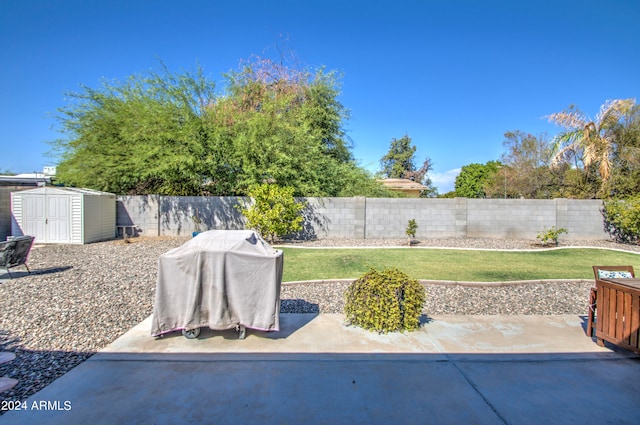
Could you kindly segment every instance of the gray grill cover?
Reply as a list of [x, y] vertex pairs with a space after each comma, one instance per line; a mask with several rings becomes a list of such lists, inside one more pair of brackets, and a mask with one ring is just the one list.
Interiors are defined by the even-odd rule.
[[230, 329], [239, 324], [249, 328], [267, 331], [279, 331], [280, 292], [283, 266], [283, 251], [274, 249], [254, 231], [213, 230], [201, 233], [181, 246], [160, 255], [151, 333], [155, 336], [176, 330], [206, 327], [217, 330]]

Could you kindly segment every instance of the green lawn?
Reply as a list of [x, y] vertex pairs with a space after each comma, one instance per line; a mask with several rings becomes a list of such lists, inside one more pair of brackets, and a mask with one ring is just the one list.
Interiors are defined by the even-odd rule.
[[284, 268], [283, 281], [315, 280], [322, 279], [356, 278], [372, 267], [379, 269], [386, 267], [397, 267], [412, 277], [418, 279], [466, 281], [497, 281], [551, 279], [568, 279], [593, 278], [592, 265], [633, 265], [635, 269], [640, 270], [640, 255], [631, 253], [589, 248], [552, 250], [544, 250], [531, 252], [477, 251], [462, 250], [405, 248], [397, 249], [376, 248], [372, 249], [302, 249], [284, 247]]

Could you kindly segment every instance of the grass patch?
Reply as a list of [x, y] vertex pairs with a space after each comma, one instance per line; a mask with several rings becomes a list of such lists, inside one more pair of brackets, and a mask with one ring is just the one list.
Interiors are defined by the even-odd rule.
[[593, 279], [592, 265], [632, 265], [640, 271], [640, 255], [631, 253], [591, 248], [584, 248], [522, 252], [421, 249], [388, 249], [384, 248], [364, 249], [301, 249], [285, 247], [283, 281], [355, 278], [368, 271], [371, 266], [380, 269], [387, 267], [396, 267], [416, 279], [467, 281], [496, 281], [554, 279]]

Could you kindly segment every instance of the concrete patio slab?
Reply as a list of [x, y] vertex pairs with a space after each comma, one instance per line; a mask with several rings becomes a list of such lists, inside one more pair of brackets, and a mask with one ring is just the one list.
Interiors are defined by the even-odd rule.
[[199, 337], [194, 340], [185, 339], [179, 331], [158, 338], [150, 337], [151, 316], [101, 351], [113, 353], [325, 353], [422, 353], [458, 355], [490, 353], [524, 354], [573, 353], [612, 354], [612, 349], [599, 346], [585, 336], [585, 318], [574, 315], [537, 316], [525, 315], [433, 316], [416, 332], [379, 334], [344, 324], [344, 316], [339, 314], [281, 314], [281, 329], [277, 332], [263, 332], [248, 329], [244, 340], [239, 340], [235, 330], [217, 331], [203, 328]]
[[495, 424], [640, 423], [640, 360], [640, 356], [610, 346], [600, 347], [583, 333], [584, 319], [577, 316], [435, 316], [419, 331], [403, 334], [378, 335], [343, 325], [341, 315], [282, 315], [280, 332], [268, 333], [249, 331], [245, 340], [238, 340], [235, 331], [216, 332], [205, 329], [197, 340], [188, 340], [179, 333], [156, 339], [150, 336], [149, 318], [95, 355], [26, 401], [24, 410], [9, 412], [0, 417], [0, 424], [129, 424], [217, 423], [222, 424], [458, 424], [462, 423]]
[[489, 353], [529, 354], [534, 353], [606, 353], [612, 351], [608, 348], [600, 347], [585, 335], [586, 318], [575, 315], [555, 315], [543, 316], [521, 315], [492, 316], [435, 316], [422, 330], [436, 342], [441, 352], [466, 354]]
[[423, 332], [393, 333], [382, 335], [355, 327], [345, 326], [343, 316], [336, 314], [281, 314], [280, 319], [280, 330], [276, 332], [264, 332], [247, 329], [245, 340], [239, 340], [236, 330], [218, 331], [203, 328], [198, 338], [194, 340], [188, 340], [178, 331], [156, 338], [150, 336], [151, 326], [151, 316], [103, 350], [112, 353], [140, 352], [181, 353], [215, 352], [222, 353], [253, 353], [258, 352], [281, 353], [316, 353], [320, 352], [343, 353], [417, 353], [423, 352], [436, 353], [440, 351], [428, 333]]

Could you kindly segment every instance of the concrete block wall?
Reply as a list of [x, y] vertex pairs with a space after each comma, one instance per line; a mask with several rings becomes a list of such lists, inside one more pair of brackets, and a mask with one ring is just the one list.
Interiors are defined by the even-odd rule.
[[7, 236], [11, 236], [11, 223], [12, 219], [11, 208], [11, 193], [24, 190], [33, 189], [35, 187], [23, 186], [2, 186], [0, 189], [0, 241], [6, 241]]
[[4, 187], [0, 187], [0, 241], [6, 240], [6, 237], [11, 235], [11, 208], [10, 195], [12, 190]]
[[522, 239], [536, 239], [537, 234], [556, 225], [556, 200], [495, 199], [488, 200], [482, 199], [467, 199], [467, 238]]
[[236, 207], [241, 202], [249, 202], [250, 198], [234, 197], [166, 197], [162, 196], [159, 202], [160, 221], [159, 226], [161, 235], [191, 235], [192, 232], [219, 229], [236, 230], [245, 228], [245, 219]]
[[362, 197], [355, 197], [353, 198], [301, 198], [297, 201], [306, 202], [306, 207], [303, 213], [304, 218], [303, 227], [303, 231], [293, 236], [308, 239], [340, 238], [342, 239], [357, 238], [363, 238], [365, 230], [365, 218], [366, 198]]
[[142, 196], [117, 196], [117, 225], [135, 226], [137, 234], [149, 236], [174, 236], [189, 235], [193, 232], [215, 229], [245, 229], [245, 219], [235, 207], [240, 201], [251, 201], [247, 198], [235, 197], [178, 197], [150, 195]]
[[406, 238], [405, 233], [409, 220], [415, 219], [418, 225], [416, 238], [435, 238], [464, 237], [464, 226], [459, 226], [459, 216], [457, 208], [459, 204], [456, 199], [419, 199], [403, 198], [399, 199], [385, 198], [368, 198], [366, 202], [366, 228], [365, 237], [371, 239]]
[[116, 201], [116, 226], [135, 226], [135, 234], [143, 236], [160, 236], [159, 219], [159, 195], [143, 195], [141, 196], [117, 196]]
[[[304, 229], [294, 237], [309, 239], [337, 238], [348, 239], [389, 239], [406, 238], [405, 230], [410, 219], [416, 219], [418, 226], [416, 238], [502, 238], [535, 240], [538, 233], [553, 226], [568, 229], [569, 233], [563, 236], [572, 239], [610, 239], [604, 228], [600, 200], [583, 200], [563, 199], [541, 200], [499, 199], [438, 199], [402, 198], [398, 199], [353, 197], [355, 198], [303, 198], [307, 203], [304, 213]], [[169, 197], [154, 195], [139, 196], [117, 196], [117, 225], [136, 226], [136, 234], [148, 236], [164, 236], [189, 235], [198, 228], [192, 217], [197, 216], [202, 221], [199, 230], [220, 229], [241, 229], [245, 227], [245, 219], [235, 207], [240, 202], [251, 201], [247, 198], [235, 197]], [[11, 235], [11, 217], [10, 192], [30, 188], [0, 187], [0, 241]]]
[[0, 187], [0, 241], [6, 240], [7, 236], [11, 236], [11, 192], [13, 191], [5, 187]]
[[557, 199], [557, 228], [567, 228], [569, 237], [573, 234], [578, 234], [582, 235], [584, 239], [600, 239], [603, 234], [609, 236], [605, 233], [602, 212], [603, 204], [601, 200]]
[[[291, 236], [302, 239], [322, 239], [326, 238], [349, 239], [391, 239], [406, 238], [405, 232], [409, 219], [416, 219], [418, 226], [416, 238], [467, 238], [536, 239], [537, 234], [554, 226], [568, 228], [569, 234], [564, 236], [571, 239], [610, 239], [604, 230], [601, 210], [602, 202], [598, 200], [574, 200], [564, 199], [542, 200], [502, 199], [438, 199], [402, 198], [398, 199], [353, 197], [349, 198], [303, 198], [298, 201], [305, 201], [303, 230]], [[151, 195], [147, 196], [118, 197], [118, 224], [136, 225], [140, 234], [154, 236], [189, 235], [195, 230], [224, 229], [241, 229], [245, 227], [245, 219], [235, 207], [240, 202], [250, 202], [249, 198], [231, 197], [169, 197]], [[196, 215], [202, 221], [199, 228], [193, 220]]]

